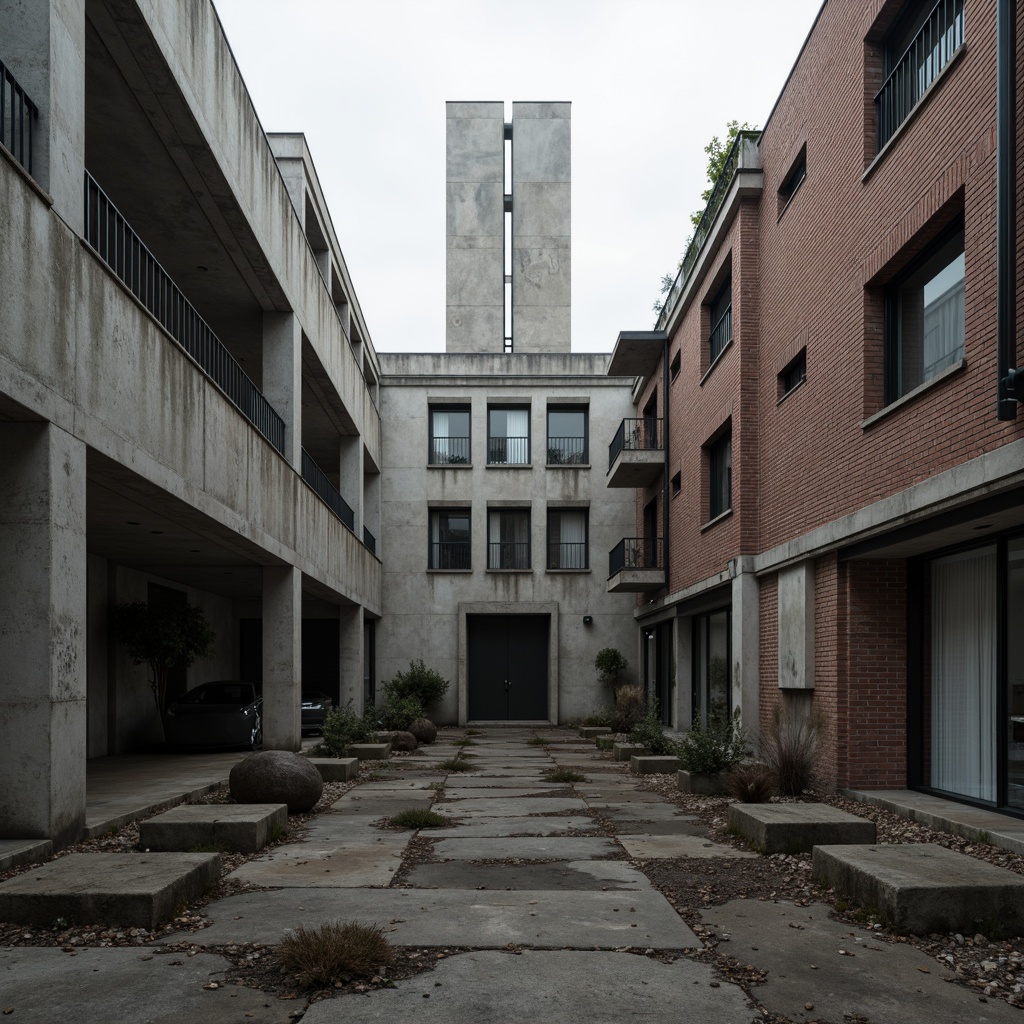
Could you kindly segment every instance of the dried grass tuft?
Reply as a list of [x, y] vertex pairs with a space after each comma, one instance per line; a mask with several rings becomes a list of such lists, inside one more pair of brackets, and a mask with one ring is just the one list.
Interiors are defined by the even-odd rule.
[[353, 922], [346, 923], [334, 922], [311, 928], [300, 926], [283, 938], [278, 950], [282, 965], [306, 983], [318, 987], [324, 987], [353, 976], [369, 976], [393, 961], [393, 951], [382, 930], [376, 926], [366, 926]]

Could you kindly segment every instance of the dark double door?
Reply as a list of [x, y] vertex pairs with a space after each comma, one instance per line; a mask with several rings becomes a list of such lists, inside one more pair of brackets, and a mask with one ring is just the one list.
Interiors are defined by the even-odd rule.
[[467, 619], [468, 659], [468, 716], [471, 721], [548, 721], [548, 653], [549, 615], [469, 615]]

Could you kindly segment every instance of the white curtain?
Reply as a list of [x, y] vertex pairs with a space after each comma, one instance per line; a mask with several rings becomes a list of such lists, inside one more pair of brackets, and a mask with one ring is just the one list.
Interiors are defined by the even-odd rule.
[[528, 463], [529, 409], [512, 409], [506, 411], [506, 435], [508, 439], [506, 462], [510, 464], [523, 464]]
[[489, 568], [529, 568], [529, 555], [530, 525], [528, 513], [520, 511], [510, 511], [492, 510], [489, 514]]
[[977, 799], [996, 800], [995, 704], [996, 686], [996, 554], [994, 546], [935, 560], [931, 564], [931, 786]]
[[560, 568], [569, 569], [582, 569], [586, 567], [586, 553], [585, 549], [586, 533], [586, 522], [584, 513], [561, 511], [559, 515], [559, 541], [561, 546], [560, 557]]
[[448, 411], [434, 410], [432, 414], [433, 450], [431, 458], [435, 462], [448, 462], [450, 458], [449, 443], [449, 415]]

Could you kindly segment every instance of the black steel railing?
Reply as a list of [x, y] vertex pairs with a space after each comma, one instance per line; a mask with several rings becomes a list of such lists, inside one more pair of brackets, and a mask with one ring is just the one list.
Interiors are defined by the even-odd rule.
[[609, 578], [626, 569], [663, 569], [662, 553], [663, 549], [662, 538], [642, 538], [632, 537], [622, 539], [609, 553]]
[[467, 570], [471, 568], [470, 551], [470, 541], [435, 541], [430, 544], [430, 568], [445, 570]]
[[488, 464], [523, 465], [529, 463], [529, 436], [511, 436], [509, 437], [491, 437], [488, 441]]
[[587, 542], [565, 542], [553, 541], [548, 543], [548, 561], [547, 568], [552, 569], [587, 569]]
[[732, 339], [732, 309], [731, 304], [714, 326], [708, 338], [709, 350], [709, 363], [714, 361]]
[[609, 471], [622, 450], [659, 450], [663, 448], [663, 420], [659, 418], [627, 418], [622, 421], [609, 447]]
[[760, 131], [740, 131], [730, 149], [693, 236], [684, 253], [675, 279], [664, 299], [656, 324], [657, 331], [664, 329], [671, 311], [686, 285], [737, 170], [742, 164], [743, 148], [748, 141], [756, 141], [760, 136]]
[[376, 539], [372, 532], [364, 526], [363, 531], [363, 541], [364, 545], [372, 554], [376, 554]]
[[570, 437], [547, 437], [547, 464], [552, 465], [581, 465], [587, 462], [586, 438], [578, 436]]
[[436, 465], [465, 465], [470, 463], [470, 437], [450, 436], [448, 437], [434, 437], [431, 442], [430, 463]]
[[90, 174], [85, 171], [85, 239], [118, 278], [240, 411], [279, 452], [284, 450], [285, 425], [282, 419], [154, 257]]
[[879, 151], [903, 123], [931, 84], [964, 42], [964, 0], [939, 0], [906, 50], [895, 63], [875, 98], [877, 125], [877, 144]]
[[302, 476], [304, 480], [330, 509], [348, 528], [354, 532], [354, 512], [331, 482], [323, 471], [303, 447], [302, 452]]
[[0, 141], [30, 175], [33, 174], [33, 136], [35, 123], [38, 118], [38, 108], [31, 100], [6, 66], [0, 61]]
[[518, 542], [509, 542], [501, 541], [488, 543], [488, 569], [530, 569], [530, 546], [528, 541]]

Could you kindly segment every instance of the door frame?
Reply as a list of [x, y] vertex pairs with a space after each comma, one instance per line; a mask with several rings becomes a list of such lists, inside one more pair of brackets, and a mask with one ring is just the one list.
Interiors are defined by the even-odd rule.
[[[458, 648], [457, 653], [458, 719], [459, 725], [464, 726], [468, 723], [468, 634], [467, 615], [544, 615], [549, 616], [548, 647], [548, 724], [556, 725], [558, 721], [559, 691], [558, 667], [559, 631], [559, 607], [557, 602], [473, 602], [458, 604]], [[513, 725], [518, 723], [509, 722], [504, 724]]]

